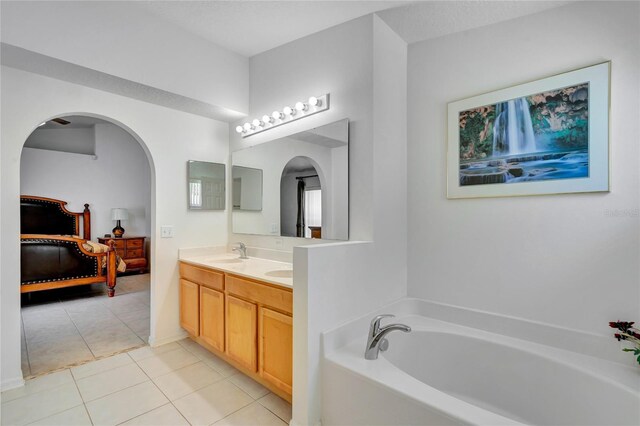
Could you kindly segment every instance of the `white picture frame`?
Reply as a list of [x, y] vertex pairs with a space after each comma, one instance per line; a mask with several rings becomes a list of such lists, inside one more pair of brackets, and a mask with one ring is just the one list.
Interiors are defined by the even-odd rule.
[[567, 72], [527, 83], [448, 103], [447, 194], [448, 199], [465, 198], [518, 196], [609, 191], [610, 61]]

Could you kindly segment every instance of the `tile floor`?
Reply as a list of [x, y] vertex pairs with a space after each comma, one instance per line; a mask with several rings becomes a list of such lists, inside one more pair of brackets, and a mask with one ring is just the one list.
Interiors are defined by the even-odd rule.
[[149, 273], [117, 277], [116, 296], [112, 298], [107, 297], [105, 284], [97, 284], [31, 293], [22, 295], [22, 363], [23, 375], [27, 378], [62, 368], [79, 364], [145, 345], [149, 335]]
[[191, 340], [186, 339], [155, 348], [144, 347], [31, 379], [21, 388], [3, 392], [1, 396], [0, 424], [8, 426], [32, 424], [37, 425], [162, 425], [287, 425], [291, 418], [291, 405]]

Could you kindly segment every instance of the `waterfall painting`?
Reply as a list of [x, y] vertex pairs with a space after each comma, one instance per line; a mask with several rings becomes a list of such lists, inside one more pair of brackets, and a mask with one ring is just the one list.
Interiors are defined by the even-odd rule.
[[609, 103], [609, 63], [605, 63], [448, 104], [449, 106], [448, 197], [455, 198], [549, 194], [575, 192], [608, 191], [608, 125]]

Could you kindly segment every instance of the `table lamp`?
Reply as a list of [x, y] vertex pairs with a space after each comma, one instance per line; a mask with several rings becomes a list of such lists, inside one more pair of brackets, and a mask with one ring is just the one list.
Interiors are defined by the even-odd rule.
[[121, 226], [121, 220], [127, 220], [129, 215], [127, 209], [121, 208], [111, 208], [111, 214], [112, 220], [117, 221], [116, 227], [112, 231], [113, 235], [117, 238], [121, 238], [125, 231]]

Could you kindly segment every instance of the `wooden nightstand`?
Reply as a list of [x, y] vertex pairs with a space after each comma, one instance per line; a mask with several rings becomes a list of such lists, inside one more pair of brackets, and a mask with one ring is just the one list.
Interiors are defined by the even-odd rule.
[[124, 260], [127, 265], [127, 272], [138, 271], [142, 273], [146, 272], [147, 266], [147, 261], [145, 255], [145, 236], [124, 236], [120, 238], [115, 238], [99, 237], [98, 242], [105, 245], [109, 240], [113, 240], [115, 244], [116, 253]]

